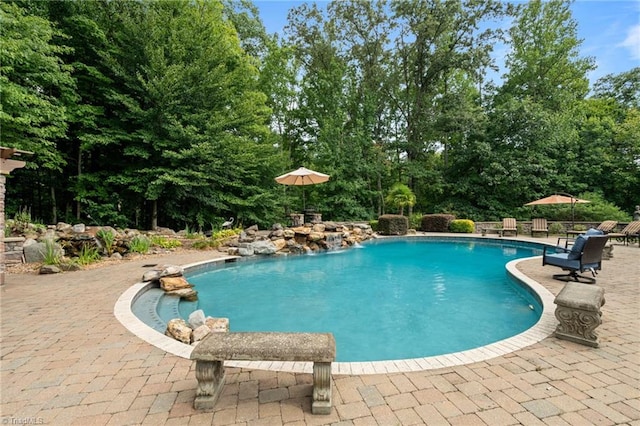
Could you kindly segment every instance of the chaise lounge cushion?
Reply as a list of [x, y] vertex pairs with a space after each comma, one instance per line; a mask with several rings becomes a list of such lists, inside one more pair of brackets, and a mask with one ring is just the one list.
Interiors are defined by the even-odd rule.
[[[561, 253], [546, 254], [545, 259], [546, 264], [557, 266], [564, 269], [571, 270], [580, 270], [580, 258], [569, 258], [571, 252]], [[599, 263], [583, 264], [581, 269], [586, 270], [592, 268], [599, 268]]]

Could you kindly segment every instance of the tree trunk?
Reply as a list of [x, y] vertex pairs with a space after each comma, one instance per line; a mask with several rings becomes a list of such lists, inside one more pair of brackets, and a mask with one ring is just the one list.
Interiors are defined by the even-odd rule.
[[[78, 154], [77, 163], [78, 161], [77, 170], [77, 177], [78, 181], [80, 181], [82, 166], [82, 150], [80, 149], [78, 150]], [[81, 213], [81, 205], [80, 200], [77, 200], [76, 205], [76, 217], [78, 221], [80, 221]]]
[[58, 220], [57, 221], [56, 194], [55, 187], [51, 185], [50, 189], [52, 202], [52, 222], [53, 224], [57, 224]]
[[155, 231], [157, 228], [158, 203], [157, 200], [153, 200], [152, 203], [152, 215], [151, 230]]

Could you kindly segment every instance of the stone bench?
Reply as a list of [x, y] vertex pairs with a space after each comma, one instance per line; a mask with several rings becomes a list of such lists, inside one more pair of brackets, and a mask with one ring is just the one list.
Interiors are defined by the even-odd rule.
[[227, 333], [210, 333], [192, 350], [191, 359], [196, 361], [195, 373], [198, 384], [194, 405], [195, 409], [212, 409], [220, 395], [224, 382], [224, 360], [265, 361], [302, 361], [313, 362], [313, 381], [312, 414], [330, 414], [332, 405], [331, 363], [335, 361], [336, 347], [332, 333], [292, 333], [270, 332], [229, 332]]
[[585, 345], [595, 347], [599, 346], [596, 334], [594, 330], [602, 323], [600, 307], [605, 304], [604, 291], [602, 287], [580, 283], [576, 283], [568, 282], [555, 298], [554, 302], [557, 306], [555, 312], [555, 316], [560, 322], [555, 331], [555, 336], [558, 338], [571, 341]]

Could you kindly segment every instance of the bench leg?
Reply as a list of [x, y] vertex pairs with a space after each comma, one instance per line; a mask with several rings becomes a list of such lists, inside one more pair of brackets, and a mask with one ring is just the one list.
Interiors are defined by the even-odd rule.
[[194, 404], [194, 409], [213, 409], [218, 398], [222, 390], [225, 378], [223, 361], [209, 361], [197, 360], [196, 363], [195, 375], [198, 382]]
[[[554, 335], [558, 338], [593, 347], [599, 347], [597, 335], [594, 330], [602, 323], [601, 317], [602, 313], [599, 309], [597, 312], [570, 307], [567, 307], [558, 305], [554, 314], [559, 321]], [[601, 304], [604, 305], [604, 298]]]
[[331, 414], [332, 406], [332, 401], [331, 362], [314, 362], [313, 369], [313, 387], [312, 414]]

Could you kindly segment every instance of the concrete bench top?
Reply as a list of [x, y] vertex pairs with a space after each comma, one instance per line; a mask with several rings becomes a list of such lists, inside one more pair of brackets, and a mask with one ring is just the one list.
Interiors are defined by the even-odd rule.
[[202, 340], [192, 352], [190, 358], [194, 360], [213, 361], [233, 360], [298, 361], [331, 362], [335, 360], [336, 350], [335, 339], [331, 333], [295, 333], [273, 332], [230, 332], [226, 333], [211, 333]]
[[554, 301], [555, 304], [587, 311], [599, 311], [600, 307], [604, 304], [604, 290], [602, 287], [580, 283], [570, 283], [572, 282], [566, 284], [556, 297]]

